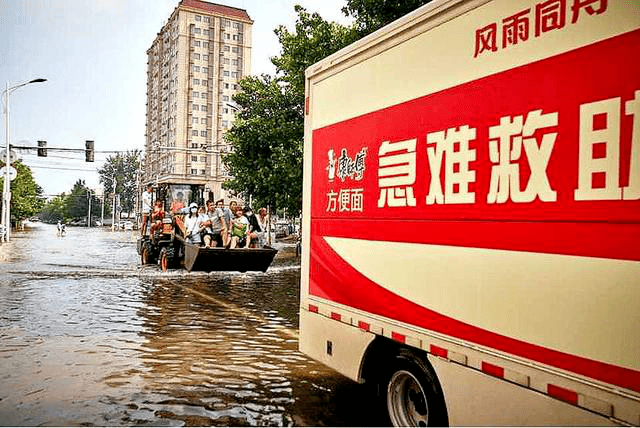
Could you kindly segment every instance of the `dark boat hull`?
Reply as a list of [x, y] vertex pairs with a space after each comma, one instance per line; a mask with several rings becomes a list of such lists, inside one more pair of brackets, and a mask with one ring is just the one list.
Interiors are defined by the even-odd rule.
[[238, 271], [242, 272], [251, 271], [257, 271], [266, 272], [278, 250], [269, 247], [257, 249], [250, 249], [238, 248], [234, 249], [214, 248], [207, 248], [184, 242], [184, 265], [187, 271], [203, 271], [207, 272], [216, 271]]

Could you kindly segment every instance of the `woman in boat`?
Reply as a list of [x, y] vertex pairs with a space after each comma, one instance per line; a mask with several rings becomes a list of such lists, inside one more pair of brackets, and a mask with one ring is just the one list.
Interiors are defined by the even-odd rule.
[[268, 220], [267, 211], [264, 207], [259, 209], [257, 219], [259, 225], [262, 232], [258, 234], [259, 244], [262, 248], [267, 242], [267, 238]]
[[[251, 243], [253, 241], [254, 247], [260, 244], [260, 237], [262, 233], [262, 230], [258, 221], [258, 220], [250, 207], [244, 207], [243, 214], [247, 219], [249, 223], [249, 229], [247, 235]], [[247, 245], [248, 249], [251, 246]]]
[[202, 219], [198, 214], [198, 207], [195, 202], [189, 205], [189, 213], [187, 217], [185, 217], [185, 223], [186, 237], [187, 241], [193, 244], [200, 244], [201, 240], [200, 231], [200, 226]]

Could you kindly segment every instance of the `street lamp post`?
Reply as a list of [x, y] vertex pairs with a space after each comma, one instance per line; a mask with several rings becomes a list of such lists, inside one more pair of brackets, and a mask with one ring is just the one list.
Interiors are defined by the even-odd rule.
[[46, 79], [39, 78], [9, 87], [9, 83], [7, 82], [4, 92], [5, 129], [6, 135], [6, 146], [5, 173], [3, 187], [2, 223], [6, 229], [6, 241], [9, 242], [11, 233], [10, 212], [10, 203], [11, 199], [10, 184], [10, 166], [11, 162], [9, 116], [9, 95], [15, 90], [23, 86], [33, 83], [38, 83], [46, 81]]

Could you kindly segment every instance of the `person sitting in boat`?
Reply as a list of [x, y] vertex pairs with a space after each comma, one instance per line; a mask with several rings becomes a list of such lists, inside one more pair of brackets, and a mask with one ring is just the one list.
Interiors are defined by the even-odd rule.
[[250, 207], [244, 207], [243, 214], [247, 219], [249, 223], [249, 227], [248, 236], [250, 241], [254, 247], [260, 245], [260, 237], [262, 233], [262, 230], [257, 218]]
[[189, 209], [189, 214], [185, 218], [185, 223], [186, 237], [187, 241], [193, 244], [201, 244], [200, 227], [202, 220], [198, 214], [198, 206], [195, 202], [190, 204]]
[[[211, 247], [222, 246], [226, 244], [227, 239], [224, 239], [223, 234], [226, 236], [226, 226], [222, 209], [215, 205], [213, 201], [211, 200], [207, 202], [207, 209], [206, 216], [201, 225], [204, 229], [203, 234], [203, 240], [205, 247]], [[222, 205], [222, 200], [216, 202], [216, 204]]]
[[163, 203], [161, 199], [156, 199], [153, 209], [151, 213], [151, 226], [149, 230], [150, 237], [153, 242], [154, 236], [156, 230], [162, 230], [162, 222], [164, 215]]
[[243, 248], [247, 248], [250, 244], [251, 238], [249, 234], [250, 231], [248, 219], [243, 215], [243, 209], [237, 206], [235, 213], [235, 218], [231, 220], [231, 230], [232, 228], [231, 237], [230, 248], [234, 248], [238, 247]]

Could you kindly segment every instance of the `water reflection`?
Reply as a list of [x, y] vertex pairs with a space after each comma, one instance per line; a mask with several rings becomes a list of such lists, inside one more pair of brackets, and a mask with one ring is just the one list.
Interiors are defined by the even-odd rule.
[[378, 425], [354, 409], [366, 409], [362, 388], [297, 352], [299, 270], [285, 250], [268, 274], [188, 274], [179, 270], [163, 275], [156, 266], [139, 269], [131, 232], [114, 233], [98, 230], [72, 229], [66, 238], [59, 238], [46, 226], [16, 238], [14, 251], [8, 257], [4, 248], [0, 248], [4, 261], [0, 266], [0, 419], [7, 425]]

